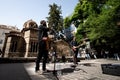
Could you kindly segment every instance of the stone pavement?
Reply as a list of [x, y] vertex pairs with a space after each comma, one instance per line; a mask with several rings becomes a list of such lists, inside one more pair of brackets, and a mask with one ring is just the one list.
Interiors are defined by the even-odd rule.
[[[106, 64], [111, 63], [120, 64], [120, 61], [104, 59], [94, 59], [92, 60], [81, 60], [76, 68], [71, 67], [72, 63], [56, 63], [56, 70], [62, 70], [62, 72], [58, 71], [57, 76], [53, 75], [53, 73], [51, 72], [45, 73], [41, 75], [37, 73], [35, 73], [35, 64], [34, 62], [30, 63], [4, 63], [0, 64], [0, 80], [120, 80], [120, 76], [117, 76], [105, 74], [102, 73], [101, 64]], [[47, 65], [47, 69], [52, 70], [54, 69], [54, 64], [52, 63], [48, 63]]]
[[[42, 75], [35, 73], [35, 63], [32, 63], [24, 64], [27, 71], [29, 75], [32, 80], [120, 80], [120, 76], [117, 76], [105, 74], [102, 73], [101, 64], [106, 64], [111, 63], [120, 64], [120, 61], [113, 60], [101, 59], [95, 59], [97, 60], [93, 59], [95, 60], [81, 60], [81, 62], [79, 62], [78, 66], [74, 69], [75, 68], [71, 67], [72, 63], [56, 63], [56, 70], [62, 70], [62, 73], [59, 71], [57, 76], [53, 75], [53, 73], [49, 72], [50, 73], [46, 73]], [[54, 64], [50, 63], [47, 64], [47, 69], [49, 70], [53, 70], [54, 68]]]

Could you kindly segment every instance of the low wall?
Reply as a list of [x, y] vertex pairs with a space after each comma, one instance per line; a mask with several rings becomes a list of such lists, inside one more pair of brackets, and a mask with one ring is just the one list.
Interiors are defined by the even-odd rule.
[[34, 57], [30, 57], [26, 58], [22, 57], [17, 57], [15, 58], [0, 58], [0, 63], [22, 63], [31, 62], [35, 62], [36, 58]]
[[[28, 58], [20, 57], [16, 57], [12, 58], [0, 58], [0, 63], [21, 63], [34, 62], [36, 61], [36, 57], [26, 57]], [[69, 62], [73, 62], [73, 58], [71, 57], [66, 57], [66, 60], [64, 61]], [[60, 57], [58, 57], [56, 61], [58, 62], [62, 62], [62, 58]], [[86, 58], [78, 58], [78, 63], [80, 60], [84, 60]], [[49, 59], [49, 61], [50, 61], [50, 60]]]

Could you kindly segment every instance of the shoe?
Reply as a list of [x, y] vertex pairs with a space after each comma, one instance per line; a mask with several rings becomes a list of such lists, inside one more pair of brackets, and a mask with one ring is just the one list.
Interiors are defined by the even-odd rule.
[[39, 71], [40, 69], [35, 67], [35, 72]]
[[43, 73], [47, 73], [49, 71], [47, 70], [43, 70]]
[[72, 65], [70, 66], [74, 68], [77, 66], [74, 64]]
[[37, 71], [35, 68], [35, 72], [39, 71], [39, 68]]
[[78, 64], [79, 63], [74, 64], [77, 66]]
[[36, 73], [41, 75], [42, 73], [43, 75], [43, 71], [37, 70]]

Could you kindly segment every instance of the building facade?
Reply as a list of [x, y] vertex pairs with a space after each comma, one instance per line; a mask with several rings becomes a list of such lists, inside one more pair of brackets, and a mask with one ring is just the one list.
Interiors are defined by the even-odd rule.
[[[23, 28], [20, 32], [16, 31], [10, 31], [9, 33], [5, 33], [5, 39], [3, 48], [3, 52], [2, 57], [25, 57], [23, 58], [31, 57], [35, 57], [37, 56], [38, 46], [38, 26], [35, 21], [31, 20], [29, 20], [25, 22], [23, 26]], [[66, 41], [62, 40], [54, 41], [52, 35], [49, 34], [50, 41], [49, 43], [49, 47], [53, 46], [58, 56], [63, 56], [61, 55], [69, 56], [71, 52], [69, 45]]]
[[31, 57], [36, 56], [37, 52], [38, 44], [38, 39], [37, 41], [38, 37], [38, 26], [35, 21], [31, 20], [29, 20], [25, 22], [23, 26], [23, 28], [20, 32], [16, 31], [10, 31], [9, 33], [5, 33], [5, 40], [4, 44], [2, 57]]
[[20, 30], [15, 26], [10, 26], [4, 25], [0, 25], [0, 49], [2, 50], [4, 45], [5, 39], [5, 34], [10, 32], [11, 31], [15, 31], [20, 32]]

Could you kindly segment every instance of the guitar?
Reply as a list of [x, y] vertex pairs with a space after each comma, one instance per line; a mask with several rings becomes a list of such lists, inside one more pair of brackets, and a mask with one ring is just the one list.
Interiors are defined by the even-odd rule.
[[43, 37], [42, 40], [44, 40], [46, 43], [46, 49], [49, 50], [49, 37]]
[[78, 48], [82, 45], [77, 45], [79, 46], [73, 46], [72, 49], [74, 51], [78, 50], [76, 49]]

